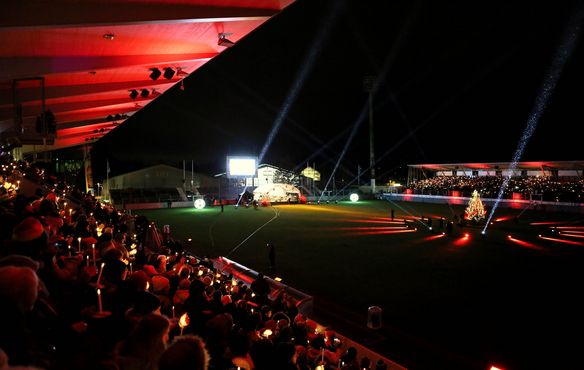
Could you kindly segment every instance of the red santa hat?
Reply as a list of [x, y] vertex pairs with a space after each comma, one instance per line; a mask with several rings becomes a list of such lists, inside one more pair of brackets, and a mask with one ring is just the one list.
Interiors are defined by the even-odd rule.
[[33, 217], [28, 217], [21, 222], [13, 229], [12, 238], [13, 241], [25, 242], [34, 240], [40, 237], [44, 233], [44, 229], [40, 221]]

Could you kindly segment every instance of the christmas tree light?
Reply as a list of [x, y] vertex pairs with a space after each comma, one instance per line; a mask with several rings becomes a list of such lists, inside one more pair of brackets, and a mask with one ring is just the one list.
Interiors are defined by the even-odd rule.
[[468, 206], [465, 211], [465, 219], [479, 221], [485, 218], [486, 214], [486, 211], [478, 193], [475, 189], [469, 202]]

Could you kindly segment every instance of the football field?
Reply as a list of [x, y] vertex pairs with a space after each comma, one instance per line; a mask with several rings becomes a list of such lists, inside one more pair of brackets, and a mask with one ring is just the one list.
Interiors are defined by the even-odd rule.
[[[582, 290], [584, 258], [583, 215], [525, 211], [499, 208], [484, 237], [479, 225], [454, 226], [452, 235], [442, 235], [439, 220], [442, 216], [448, 221], [464, 213], [464, 207], [433, 204], [373, 200], [315, 205], [283, 205], [255, 208], [226, 206], [223, 214], [219, 207], [136, 211], [159, 225], [169, 224], [173, 238], [180, 240], [197, 256], [226, 256], [254, 270], [282, 278], [283, 282], [315, 297], [315, 313], [318, 319], [410, 368], [466, 368], [487, 369], [491, 363], [510, 369], [576, 368], [579, 360], [577, 342], [569, 338], [581, 332], [584, 306], [579, 296]], [[383, 328], [374, 332], [365, 327], [367, 308], [374, 305], [383, 308]], [[272, 243], [276, 250], [276, 271], [270, 271], [266, 243]], [[432, 230], [427, 227], [427, 217], [433, 217]], [[390, 220], [391, 208], [396, 220]], [[556, 234], [565, 229], [564, 235]]]

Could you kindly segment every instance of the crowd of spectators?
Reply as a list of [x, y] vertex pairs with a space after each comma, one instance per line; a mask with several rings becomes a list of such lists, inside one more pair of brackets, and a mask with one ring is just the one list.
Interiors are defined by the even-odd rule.
[[[504, 198], [511, 199], [514, 193], [522, 194], [522, 199], [577, 203], [584, 203], [584, 178], [561, 178], [548, 176], [511, 177], [504, 193]], [[470, 196], [475, 189], [484, 198], [496, 198], [505, 179], [501, 176], [438, 176], [414, 182], [409, 186], [417, 194], [440, 195], [451, 195], [451, 191], [459, 191], [461, 196]]]
[[[214, 268], [211, 260], [187, 253], [180, 242], [175, 240], [167, 233], [159, 233], [154, 223], [118, 210], [28, 164], [4, 158], [0, 178], [0, 340], [0, 370], [18, 366], [34, 369], [157, 369], [161, 370], [238, 369], [373, 369], [367, 357], [359, 359], [355, 347], [345, 347], [332, 330], [318, 328], [316, 324], [302, 315], [285, 291], [274, 295], [262, 274], [249, 286], [232, 276]], [[33, 194], [25, 195], [20, 188], [26, 177], [26, 183], [38, 185]], [[375, 369], [386, 369], [387, 364], [380, 362]]]

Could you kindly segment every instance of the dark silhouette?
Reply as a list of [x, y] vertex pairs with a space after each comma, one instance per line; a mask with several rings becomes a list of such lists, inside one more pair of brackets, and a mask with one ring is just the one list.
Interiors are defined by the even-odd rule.
[[275, 269], [276, 262], [275, 261], [275, 248], [273, 244], [269, 243], [267, 243], [268, 255], [269, 259], [270, 267], [271, 270]]

